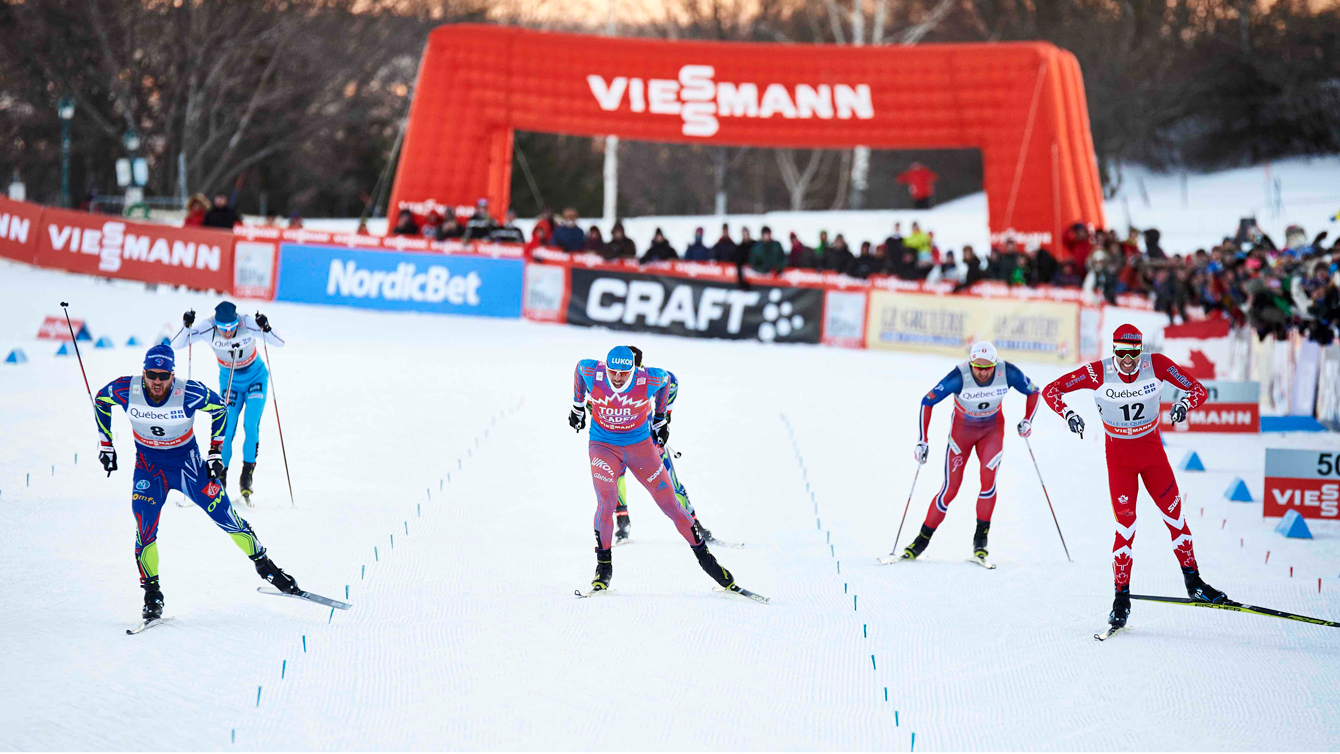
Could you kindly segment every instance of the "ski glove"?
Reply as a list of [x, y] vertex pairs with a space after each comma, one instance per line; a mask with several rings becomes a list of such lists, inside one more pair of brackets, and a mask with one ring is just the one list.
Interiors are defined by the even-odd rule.
[[184, 326], [188, 328], [192, 326], [195, 320], [195, 314], [194, 310], [189, 310], [183, 314], [183, 320]]
[[669, 430], [668, 425], [670, 421], [669, 415], [655, 417], [652, 428], [652, 438], [657, 445], [664, 447], [668, 441]]
[[927, 460], [929, 447], [927, 442], [918, 442], [914, 450], [914, 458], [918, 464], [925, 464]]
[[270, 332], [271, 328], [269, 324], [268, 319], [264, 314], [257, 312], [254, 319], [257, 326], [264, 332]]
[[206, 461], [206, 466], [208, 478], [212, 480], [217, 480], [223, 477], [226, 469], [222, 462], [220, 445], [211, 445]]
[[577, 432], [579, 432], [586, 427], [586, 414], [584, 405], [574, 405], [570, 412], [569, 419], [570, 426]]
[[1020, 421], [1017, 427], [1018, 435], [1023, 438], [1027, 438], [1031, 436], [1031, 421], [1025, 419]]
[[1068, 423], [1070, 431], [1079, 435], [1082, 439], [1085, 426], [1083, 419], [1072, 410], [1066, 412], [1065, 417]]
[[110, 445], [103, 445], [99, 453], [99, 459], [109, 478], [112, 472], [118, 470], [116, 449]]
[[1173, 404], [1170, 410], [1171, 422], [1174, 424], [1187, 420], [1187, 407], [1185, 401], [1179, 401]]

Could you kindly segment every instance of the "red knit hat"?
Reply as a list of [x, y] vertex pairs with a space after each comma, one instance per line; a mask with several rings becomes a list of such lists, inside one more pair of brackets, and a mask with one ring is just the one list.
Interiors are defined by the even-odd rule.
[[1128, 323], [1120, 325], [1115, 331], [1113, 337], [1113, 344], [1114, 348], [1123, 346], [1128, 347], [1142, 347], [1142, 335], [1139, 329]]

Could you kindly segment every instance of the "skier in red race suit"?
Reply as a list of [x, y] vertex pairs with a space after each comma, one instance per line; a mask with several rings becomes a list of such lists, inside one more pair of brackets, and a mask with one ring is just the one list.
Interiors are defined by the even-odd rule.
[[1206, 397], [1205, 387], [1162, 354], [1142, 354], [1142, 333], [1130, 324], [1122, 324], [1113, 335], [1113, 357], [1084, 365], [1047, 385], [1042, 396], [1053, 411], [1065, 418], [1071, 431], [1082, 436], [1085, 422], [1064, 401], [1063, 394], [1083, 389], [1092, 389], [1104, 427], [1110, 496], [1116, 521], [1113, 561], [1115, 596], [1109, 622], [1113, 630], [1124, 627], [1129, 616], [1132, 549], [1136, 528], [1136, 502], [1139, 479], [1160, 510], [1171, 537], [1190, 599], [1219, 604], [1230, 602], [1225, 594], [1202, 581], [1194, 554], [1192, 536], [1186, 522], [1177, 483], [1162, 444], [1160, 429], [1160, 399], [1163, 381], [1171, 382], [1187, 395], [1172, 406], [1170, 413], [1173, 424], [1186, 420], [1187, 411], [1200, 405]]

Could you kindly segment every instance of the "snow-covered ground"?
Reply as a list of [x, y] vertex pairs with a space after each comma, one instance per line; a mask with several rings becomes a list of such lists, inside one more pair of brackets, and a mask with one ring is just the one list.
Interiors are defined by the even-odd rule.
[[[1301, 224], [1310, 236], [1329, 228], [1333, 241], [1340, 228], [1330, 217], [1340, 211], [1340, 156], [1319, 158], [1294, 158], [1264, 165], [1200, 174], [1160, 174], [1141, 167], [1123, 166], [1121, 184], [1115, 196], [1104, 204], [1108, 226], [1124, 233], [1128, 227], [1161, 229], [1161, 246], [1168, 252], [1183, 254], [1217, 244], [1225, 236], [1235, 234], [1240, 217], [1255, 217], [1263, 230], [1282, 246], [1287, 225]], [[933, 232], [940, 248], [958, 251], [970, 243], [980, 252], [988, 246], [986, 194], [976, 193], [923, 211], [903, 210], [776, 212], [757, 214], [634, 217], [623, 220], [627, 232], [641, 252], [647, 248], [658, 226], [681, 255], [693, 238], [695, 228], [704, 227], [707, 246], [716, 242], [723, 222], [729, 223], [733, 237], [738, 240], [741, 226], [748, 226], [756, 239], [761, 226], [769, 225], [783, 245], [793, 230], [805, 244], [817, 245], [819, 230], [827, 230], [831, 238], [842, 232], [855, 253], [862, 241], [883, 242], [898, 221], [906, 234], [914, 220]], [[357, 219], [306, 220], [309, 229], [354, 231]], [[597, 222], [608, 239], [609, 224], [593, 219], [582, 219], [582, 227]], [[385, 232], [385, 219], [371, 222], [372, 232]], [[535, 220], [523, 219], [518, 223], [528, 234]]]
[[[102, 749], [899, 750], [955, 750], [1335, 750], [1340, 740], [1340, 631], [1282, 620], [1137, 602], [1128, 634], [1097, 644], [1110, 604], [1112, 523], [1097, 432], [1078, 440], [1045, 408], [1032, 441], [1074, 561], [1067, 563], [1023, 441], [1008, 431], [988, 571], [967, 563], [977, 488], [974, 469], [920, 562], [877, 567], [873, 559], [889, 551], [913, 477], [918, 398], [951, 367], [951, 359], [902, 354], [636, 336], [651, 364], [673, 368], [683, 382], [670, 443], [684, 453], [677, 466], [707, 527], [745, 548], [715, 550], [743, 585], [773, 598], [767, 607], [713, 591], [683, 542], [638, 486], [630, 483], [634, 544], [615, 550], [614, 592], [593, 601], [573, 598], [594, 571], [587, 444], [566, 425], [573, 364], [631, 338], [607, 332], [530, 323], [244, 302], [244, 312], [261, 306], [290, 344], [269, 354], [297, 506], [290, 507], [272, 405], [265, 414], [255, 509], [241, 509], [277, 562], [309, 589], [354, 602], [348, 613], [258, 594], [252, 566], [198, 509], [165, 505], [158, 542], [169, 623], [126, 637], [139, 612], [127, 421], [114, 419], [123, 467], [108, 480], [96, 463], [94, 426], [76, 361], [31, 336], [64, 299], [98, 336], [150, 338], [188, 307], [209, 312], [216, 299], [27, 268], [0, 262], [0, 349], [23, 346], [31, 361], [0, 367], [0, 569], [9, 574], [0, 590], [0, 749]], [[1205, 577], [1239, 600], [1334, 619], [1340, 615], [1340, 530], [1315, 523], [1313, 541], [1283, 540], [1255, 504], [1227, 503], [1222, 494], [1236, 474], [1260, 497], [1264, 445], [1337, 447], [1333, 436], [1203, 437], [1169, 437], [1172, 460], [1195, 448], [1210, 471], [1178, 474]], [[1142, 494], [1134, 583], [1138, 592], [1181, 595], [1181, 581], [1159, 513]], [[83, 351], [93, 388], [140, 369], [142, 347]], [[921, 471], [903, 539], [915, 531], [942, 476], [934, 462]], [[941, 453], [950, 415], [944, 404], [935, 412], [933, 457]], [[202, 348], [193, 375], [218, 388], [211, 357]], [[1024, 366], [1036, 382], [1054, 379], [1063, 367]], [[1095, 426], [1096, 410], [1084, 396], [1072, 403]], [[1016, 394], [1005, 405], [1011, 428], [1023, 407]]]

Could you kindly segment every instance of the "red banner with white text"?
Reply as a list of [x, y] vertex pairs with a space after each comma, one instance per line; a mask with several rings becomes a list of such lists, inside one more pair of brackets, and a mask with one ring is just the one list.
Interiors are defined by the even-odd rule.
[[36, 239], [43, 207], [39, 205], [11, 200], [0, 196], [0, 256], [31, 264], [35, 261]]
[[42, 211], [36, 242], [36, 265], [101, 276], [225, 291], [232, 290], [234, 233], [211, 229], [181, 228], [160, 224], [131, 222], [117, 217], [47, 208]]

